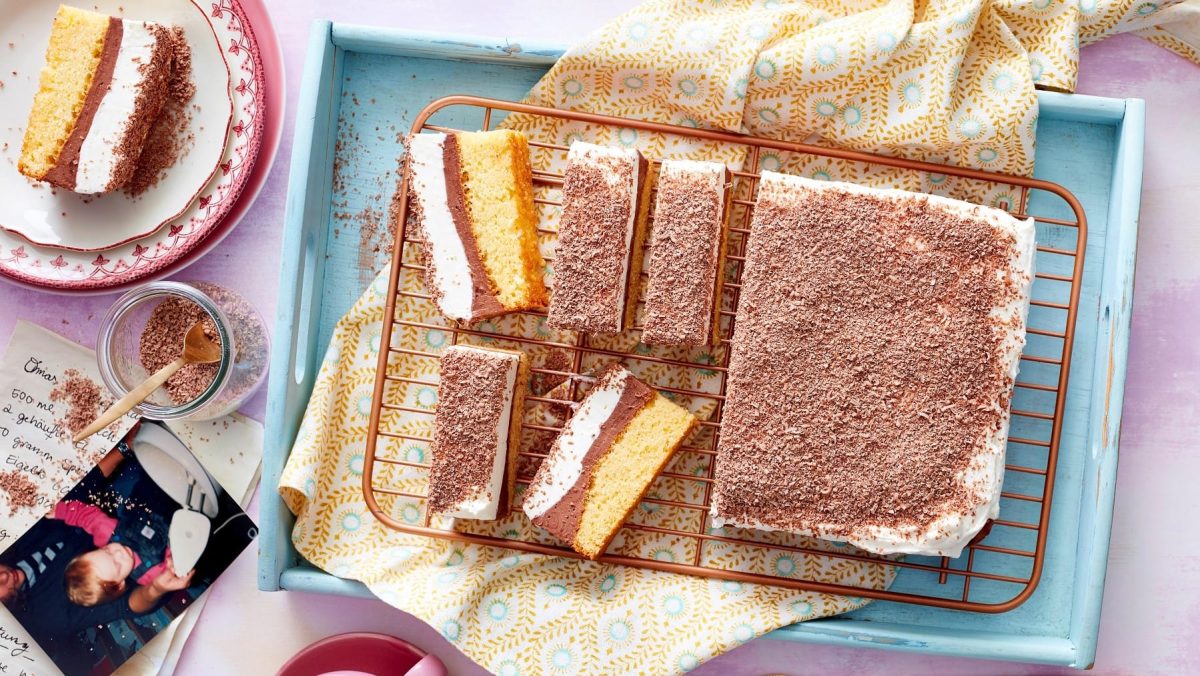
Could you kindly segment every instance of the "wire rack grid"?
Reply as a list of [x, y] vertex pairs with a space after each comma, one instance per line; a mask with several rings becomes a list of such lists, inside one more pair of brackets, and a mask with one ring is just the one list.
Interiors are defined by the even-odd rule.
[[[533, 377], [561, 383], [557, 388], [526, 393], [527, 406], [573, 408], [593, 380], [584, 366], [601, 359], [702, 370], [717, 376], [718, 386], [707, 391], [656, 385], [661, 392], [712, 401], [712, 414], [679, 452], [707, 459], [695, 472], [663, 471], [658, 478], [696, 486], [692, 499], [643, 498], [643, 505], [694, 513], [689, 528], [654, 526], [630, 517], [622, 529], [690, 542], [690, 561], [662, 561], [646, 552], [614, 552], [612, 547], [601, 562], [728, 580], [982, 612], [1002, 612], [1018, 606], [1033, 593], [1042, 572], [1083, 266], [1087, 227], [1082, 207], [1074, 195], [1058, 183], [858, 152], [470, 96], [449, 96], [430, 103], [416, 118], [411, 131], [458, 131], [429, 121], [440, 111], [466, 108], [482, 115], [480, 129], [491, 129], [494, 116], [518, 113], [742, 146], [749, 152], [744, 171], [734, 171], [733, 207], [725, 256], [721, 332], [726, 339], [732, 333], [757, 183], [760, 153], [785, 151], [884, 167], [895, 167], [1012, 188], [1012, 202], [1003, 205], [1016, 216], [1037, 221], [1037, 269], [1020, 375], [1016, 383], [1000, 513], [957, 559], [929, 557], [886, 558], [805, 538], [788, 539], [750, 530], [712, 529], [707, 516], [725, 386], [728, 349], [716, 363], [701, 363], [636, 350], [614, 349], [581, 333], [570, 340], [501, 332], [488, 325], [470, 326], [396, 315], [401, 297], [429, 303], [429, 294], [403, 288], [400, 277], [423, 269], [414, 253], [421, 243], [409, 229], [407, 186], [399, 185], [392, 208], [397, 230], [383, 326], [364, 462], [363, 489], [367, 506], [384, 526], [407, 533], [534, 553], [579, 558], [566, 544], [524, 530], [495, 534], [434, 522], [422, 507], [400, 519], [387, 505], [390, 498], [423, 503], [425, 496], [406, 482], [403, 488], [386, 484], [388, 467], [427, 476], [427, 458], [393, 457], [380, 451], [391, 440], [430, 445], [432, 432], [418, 433], [388, 426], [394, 415], [432, 417], [435, 407], [395, 404], [394, 386], [436, 387], [436, 380], [396, 373], [395, 358], [437, 361], [439, 350], [395, 346], [397, 332], [434, 329], [448, 333], [448, 343], [504, 340], [524, 349], [548, 348], [569, 354], [569, 363], [534, 365]], [[705, 550], [733, 544], [829, 561], [855, 561], [883, 570], [894, 566], [911, 579], [928, 578], [900, 589], [828, 581], [802, 570], [735, 570], [712, 563]], [[560, 206], [552, 190], [562, 186], [562, 174], [534, 169], [540, 208]], [[521, 443], [519, 483], [528, 484], [532, 468], [545, 456], [543, 445]], [[1029, 213], [1039, 191], [1062, 200], [1054, 216]], [[556, 434], [560, 426], [525, 417], [521, 437]], [[531, 137], [533, 152], [566, 153], [566, 146]], [[555, 237], [552, 230], [539, 228], [542, 237]]]

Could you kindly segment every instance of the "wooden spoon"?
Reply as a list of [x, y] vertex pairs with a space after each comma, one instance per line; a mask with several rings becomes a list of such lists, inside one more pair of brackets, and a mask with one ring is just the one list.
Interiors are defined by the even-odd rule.
[[208, 337], [201, 322], [197, 322], [188, 331], [185, 337], [181, 356], [155, 373], [112, 405], [96, 420], [83, 430], [74, 436], [73, 441], [78, 442], [89, 437], [110, 425], [148, 397], [186, 364], [214, 363], [221, 359], [221, 345]]

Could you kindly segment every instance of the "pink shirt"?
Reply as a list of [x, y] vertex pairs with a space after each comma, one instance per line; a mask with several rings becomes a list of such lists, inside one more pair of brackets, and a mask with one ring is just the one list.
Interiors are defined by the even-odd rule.
[[[61, 501], [55, 508], [54, 518], [58, 519], [69, 525], [81, 528], [91, 536], [96, 547], [102, 547], [110, 541], [117, 525], [117, 520], [95, 506], [76, 501]], [[137, 584], [147, 586], [160, 574], [166, 570], [167, 560], [171, 550], [167, 548], [162, 561], [152, 567], [136, 579]], [[140, 565], [141, 560], [137, 553], [131, 550], [135, 566]]]

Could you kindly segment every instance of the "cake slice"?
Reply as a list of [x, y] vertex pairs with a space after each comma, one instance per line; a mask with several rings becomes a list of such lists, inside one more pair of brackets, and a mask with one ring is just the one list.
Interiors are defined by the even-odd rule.
[[731, 351], [712, 503], [712, 522], [798, 533], [847, 542], [872, 552], [956, 556], [998, 510], [1011, 398], [1024, 338], [1035, 246], [1033, 221], [1019, 220], [1002, 211], [928, 195], [873, 189], [764, 172], [752, 224]]
[[426, 284], [441, 314], [450, 319], [473, 322], [521, 310], [544, 308], [548, 299], [543, 280], [544, 263], [538, 246], [529, 151], [526, 137], [519, 132], [500, 130], [474, 133], [420, 133], [407, 137], [407, 181], [411, 210], [424, 241], [423, 252]]
[[428, 492], [430, 513], [458, 518], [492, 520], [508, 513], [516, 470], [515, 451], [517, 447], [528, 375], [528, 361], [522, 352], [462, 345], [447, 348], [440, 361], [439, 403], [435, 415], [435, 431]]
[[682, 160], [667, 160], [662, 163], [659, 173], [644, 306], [642, 342], [649, 345], [682, 346], [700, 346], [717, 341], [722, 282], [721, 265], [728, 215], [731, 174], [722, 163]]
[[675, 450], [683, 443], [697, 422], [693, 415], [637, 379], [625, 367], [615, 364], [605, 369], [559, 434], [524, 495], [523, 510], [534, 523], [572, 546], [574, 550], [592, 559], [599, 557]]
[[168, 98], [168, 91], [182, 30], [155, 23], [128, 20], [61, 5], [55, 17], [40, 81], [25, 133], [18, 168], [25, 176], [76, 192], [87, 194], [107, 193], [121, 188], [130, 180], [136, 168], [147, 136]]
[[560, 218], [558, 247], [554, 264], [554, 291], [551, 298], [547, 322], [551, 328], [602, 334], [617, 334], [633, 319], [637, 274], [640, 269], [650, 186], [648, 163], [636, 149], [620, 149], [575, 141], [569, 149], [563, 188], [563, 210]]

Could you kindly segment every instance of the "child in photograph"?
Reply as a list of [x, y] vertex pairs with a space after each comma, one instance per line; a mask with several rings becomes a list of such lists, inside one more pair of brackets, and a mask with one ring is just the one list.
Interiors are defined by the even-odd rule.
[[[256, 527], [232, 499], [216, 485], [206, 490], [200, 503], [212, 525], [193, 569], [176, 576], [170, 544], [170, 524], [185, 506], [154, 479], [136, 451], [144, 447], [171, 479], [174, 463], [183, 467], [188, 448], [161, 425], [148, 422], [122, 440], [43, 517], [0, 553], [0, 601], [29, 636], [65, 674], [107, 675], [125, 663], [179, 615], [186, 611], [256, 536]], [[191, 532], [181, 536], [193, 549], [199, 544]], [[184, 545], [176, 543], [175, 549], [182, 557]]]
[[[171, 565], [168, 537], [169, 525], [163, 515], [147, 510], [139, 510], [123, 503], [118, 509], [124, 520], [111, 516], [98, 507], [75, 500], [64, 500], [57, 505], [52, 517], [82, 529], [90, 535], [97, 548], [74, 557], [67, 566], [64, 579], [67, 594], [71, 601], [82, 606], [92, 606], [108, 602], [123, 595], [128, 580], [138, 585], [149, 585]], [[180, 577], [190, 582], [192, 572]]]
[[[90, 534], [61, 520], [47, 518], [41, 521], [0, 554], [0, 601], [52, 659], [67, 673], [88, 673], [92, 664], [87, 654], [77, 649], [77, 638], [87, 629], [128, 622], [157, 613], [172, 594], [188, 588], [191, 578], [176, 576], [168, 566], [160, 574], [143, 585], [126, 585], [123, 592], [107, 602], [84, 606], [74, 603], [67, 595], [64, 583], [69, 562], [93, 550], [96, 542]], [[122, 452], [114, 448], [76, 487], [77, 493], [94, 493], [102, 490], [106, 480], [116, 474], [123, 460]]]

